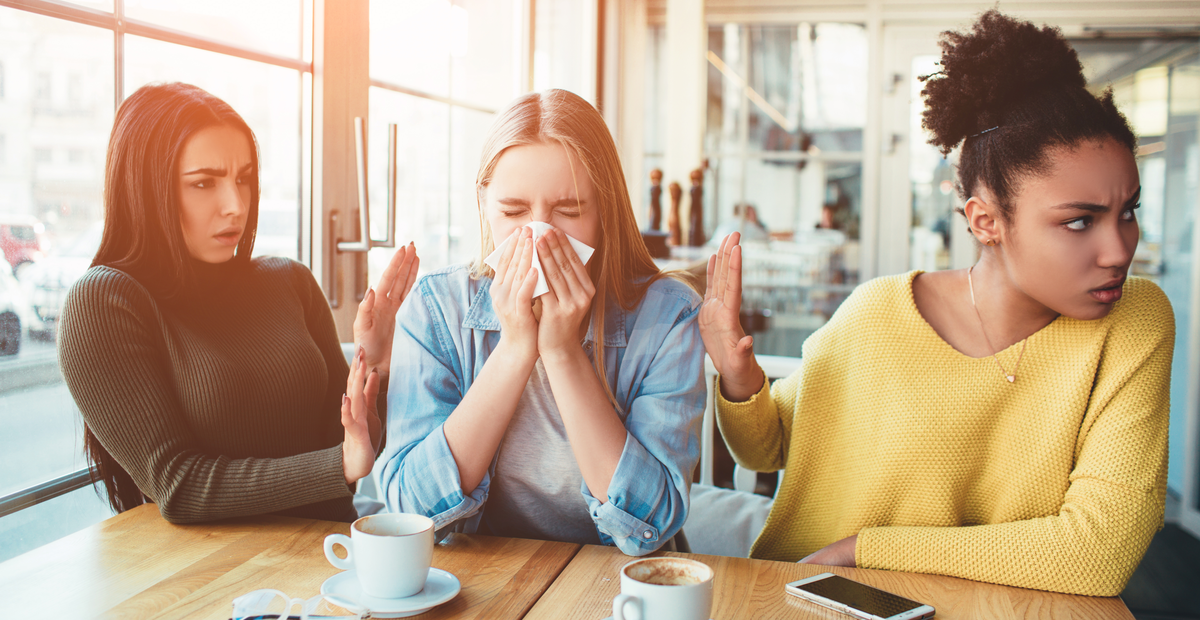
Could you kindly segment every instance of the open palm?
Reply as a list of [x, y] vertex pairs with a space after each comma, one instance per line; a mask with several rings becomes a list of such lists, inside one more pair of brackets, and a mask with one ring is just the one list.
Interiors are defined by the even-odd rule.
[[716, 254], [709, 259], [707, 270], [707, 286], [704, 300], [698, 319], [703, 341], [716, 370], [722, 375], [722, 391], [729, 400], [744, 401], [757, 392], [762, 385], [763, 376], [753, 356], [753, 336], [747, 336], [741, 326], [739, 318], [741, 302], [741, 260], [740, 233], [735, 232], [725, 238]]
[[367, 292], [359, 306], [353, 326], [354, 340], [364, 351], [364, 360], [369, 371], [374, 370], [379, 373], [381, 379], [388, 377], [396, 315], [402, 303], [407, 297], [416, 281], [420, 263], [414, 243], [402, 247], [394, 254], [381, 276], [378, 285]]

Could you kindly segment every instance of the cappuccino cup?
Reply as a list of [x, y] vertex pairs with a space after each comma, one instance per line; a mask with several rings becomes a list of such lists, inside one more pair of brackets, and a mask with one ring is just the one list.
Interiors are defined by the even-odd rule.
[[[422, 515], [400, 513], [372, 515], [360, 518], [351, 524], [351, 536], [332, 534], [324, 539], [324, 554], [332, 565], [342, 570], [354, 570], [364, 593], [375, 598], [394, 599], [414, 595], [424, 588], [431, 564], [434, 544], [434, 525], [431, 519]], [[346, 549], [346, 558], [339, 558], [334, 552], [334, 547], [339, 545]]]
[[613, 601], [613, 620], [709, 620], [712, 608], [714, 571], [704, 563], [684, 558], [659, 557], [636, 560], [623, 566], [620, 572], [621, 593]]

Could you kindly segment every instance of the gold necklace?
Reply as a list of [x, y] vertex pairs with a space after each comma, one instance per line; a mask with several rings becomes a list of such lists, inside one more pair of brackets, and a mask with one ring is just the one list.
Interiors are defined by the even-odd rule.
[[985, 328], [980, 314], [976, 305], [973, 289], [973, 283], [971, 277], [973, 266], [968, 268], [968, 280], [971, 302], [986, 341], [992, 352], [992, 357], [1004, 375], [1008, 382], [1015, 383], [1016, 373], [1022, 359], [1028, 342], [1028, 338], [1024, 339], [1021, 350], [1016, 363], [1011, 374], [1006, 371], [997, 356], [995, 348], [990, 341]]

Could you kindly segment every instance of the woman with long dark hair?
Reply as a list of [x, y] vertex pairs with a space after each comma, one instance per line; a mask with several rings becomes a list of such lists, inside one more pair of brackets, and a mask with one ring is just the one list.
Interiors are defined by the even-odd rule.
[[926, 80], [924, 124], [944, 153], [962, 144], [959, 177], [966, 221], [981, 247], [980, 260], [970, 269], [880, 277], [857, 288], [826, 325], [804, 342], [802, 370], [770, 386], [739, 323], [741, 253], [734, 234], [710, 262], [708, 291], [699, 322], [707, 349], [720, 375], [717, 420], [738, 462], [757, 471], [785, 470], [773, 507], [750, 553], [753, 557], [948, 575], [1021, 587], [1103, 596], [1120, 594], [1163, 519], [1167, 455], [1168, 402], [1174, 326], [1169, 300], [1151, 281], [1127, 276], [1138, 240], [1139, 175], [1134, 156], [1137, 141], [1109, 92], [1097, 96], [1087, 90], [1077, 56], [1056, 28], [1039, 28], [989, 10], [968, 33], [945, 33], [940, 71]]
[[388, 372], [395, 313], [414, 280], [418, 264], [414, 247], [399, 250], [382, 277], [378, 293], [370, 291], [359, 307], [354, 329], [358, 350], [348, 369], [326, 300], [307, 267], [283, 258], [251, 258], [257, 223], [259, 196], [257, 147], [249, 126], [229, 105], [196, 86], [172, 83], [144, 86], [124, 101], [117, 112], [106, 161], [104, 237], [91, 269], [70, 289], [59, 325], [60, 367], [85, 422], [85, 446], [95, 481], [103, 484], [114, 511], [123, 511], [150, 499], [168, 521], [183, 523], [267, 513], [337, 520], [353, 520], [352, 484], [369, 472], [382, 434], [375, 401]]

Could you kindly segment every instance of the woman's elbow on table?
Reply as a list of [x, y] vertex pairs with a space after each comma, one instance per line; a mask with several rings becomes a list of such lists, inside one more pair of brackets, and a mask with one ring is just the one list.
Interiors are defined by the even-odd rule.
[[166, 497], [160, 501], [156, 497], [154, 500], [162, 517], [168, 522], [175, 525], [188, 525], [207, 522], [222, 518], [222, 515], [209, 515], [207, 509], [199, 511], [184, 509], [178, 498]]
[[[1130, 538], [1117, 545], [1106, 545], [1102, 548], [1085, 550], [1080, 554], [1081, 561], [1068, 563], [1058, 568], [1066, 577], [1062, 583], [1064, 593], [1088, 596], [1105, 597], [1119, 596], [1126, 586], [1140, 562], [1157, 528], [1153, 528], [1145, 537], [1144, 541]], [[1060, 588], [1046, 588], [1056, 590]]]

